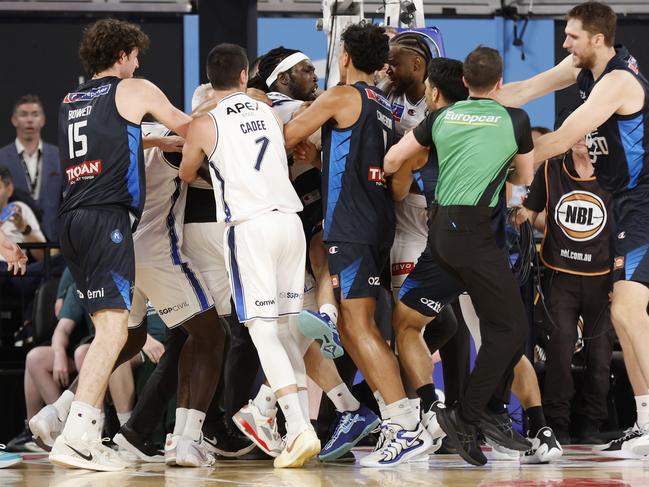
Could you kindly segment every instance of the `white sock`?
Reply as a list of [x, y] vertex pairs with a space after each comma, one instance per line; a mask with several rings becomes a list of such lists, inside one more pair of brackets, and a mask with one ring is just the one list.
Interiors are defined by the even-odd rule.
[[311, 426], [310, 417], [309, 406], [308, 389], [298, 389], [298, 397], [302, 413], [307, 422], [308, 425]]
[[333, 403], [337, 411], [341, 412], [350, 411], [357, 411], [360, 407], [360, 403], [355, 398], [345, 383], [343, 382], [338, 385], [326, 393], [328, 397]]
[[380, 392], [378, 390], [373, 393], [378, 405], [380, 411], [380, 415], [382, 420], [385, 421], [390, 419], [390, 416], [388, 410], [387, 410], [385, 402]]
[[649, 394], [644, 394], [646, 395], [635, 396], [637, 416], [637, 423], [639, 428], [643, 429], [649, 425]]
[[105, 413], [103, 409], [100, 412], [99, 420], [96, 425], [97, 429], [97, 434], [99, 438], [103, 438], [103, 430], [105, 422]]
[[319, 312], [321, 313], [325, 313], [330, 317], [334, 324], [337, 324], [338, 312], [337, 307], [332, 304], [326, 303], [321, 306], [320, 307]]
[[121, 426], [123, 426], [130, 418], [132, 414], [132, 411], [127, 411], [129, 412], [121, 413], [117, 412], [117, 417]]
[[71, 405], [74, 400], [74, 393], [69, 390], [65, 390], [59, 397], [52, 405], [57, 411], [57, 415], [59, 419], [63, 422], [65, 422], [69, 413]]
[[297, 393], [290, 393], [278, 398], [279, 403], [286, 420], [287, 440], [287, 444], [299, 434], [309, 428], [309, 426], [303, 414], [299, 398]]
[[185, 429], [186, 421], [187, 419], [188, 409], [184, 408], [177, 408], [176, 411], [175, 424], [173, 432], [173, 435], [182, 435]]
[[415, 414], [419, 419], [421, 416], [421, 402], [420, 398], [409, 398], [409, 403]]
[[273, 411], [276, 407], [277, 399], [274, 393], [270, 387], [265, 384], [262, 384], [257, 395], [253, 400], [253, 404], [264, 414], [268, 416], [268, 413]]
[[187, 412], [186, 421], [184, 430], [183, 435], [190, 438], [195, 441], [200, 441], [202, 429], [206, 414], [207, 413], [193, 409], [188, 409]]
[[414, 430], [416, 427], [419, 421], [407, 398], [405, 398], [385, 406], [390, 416], [390, 422], [397, 424], [408, 430]]
[[77, 440], [82, 438], [85, 434], [87, 439], [91, 440], [99, 438], [97, 430], [101, 415], [101, 411], [88, 404], [78, 401], [73, 401], [70, 407], [68, 418], [62, 433], [67, 440]]

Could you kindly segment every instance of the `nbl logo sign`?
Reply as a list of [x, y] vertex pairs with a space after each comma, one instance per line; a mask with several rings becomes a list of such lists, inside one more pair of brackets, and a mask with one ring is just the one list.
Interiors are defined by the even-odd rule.
[[584, 191], [573, 191], [563, 196], [555, 207], [555, 221], [565, 235], [570, 239], [574, 241], [581, 242], [590, 240], [598, 236], [606, 226], [607, 216], [606, 208], [601, 198], [592, 193]]

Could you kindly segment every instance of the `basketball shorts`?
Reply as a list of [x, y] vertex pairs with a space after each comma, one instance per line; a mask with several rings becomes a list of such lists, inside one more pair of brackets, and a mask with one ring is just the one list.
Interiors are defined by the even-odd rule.
[[211, 308], [214, 304], [200, 275], [194, 271], [189, 263], [183, 263], [179, 265], [168, 264], [164, 266], [136, 265], [136, 276], [131, 313], [129, 317], [129, 328], [140, 326], [147, 315], [147, 299], [150, 303], [168, 328], [173, 328], [182, 324], [196, 315]]
[[108, 309], [131, 309], [133, 286], [135, 278], [135, 259], [130, 217], [127, 208], [116, 207], [97, 207], [79, 208], [63, 213], [59, 218], [59, 230], [61, 251], [77, 286], [77, 292], [83, 306], [89, 314]]
[[465, 290], [463, 284], [438, 265], [431, 253], [430, 248], [427, 246], [417, 261], [412, 272], [408, 275], [400, 289], [398, 298], [403, 304], [425, 316], [433, 318], [437, 316], [445, 306], [455, 299]]
[[613, 255], [613, 261], [614, 281], [625, 280], [637, 282], [649, 286], [649, 191], [641, 191], [633, 190], [625, 194], [614, 198], [613, 204], [614, 210]]
[[323, 214], [321, 196], [321, 172], [314, 168], [301, 173], [292, 183], [303, 205], [303, 210], [298, 213], [301, 221], [308, 246], [312, 237], [322, 229]]
[[186, 223], [183, 228], [183, 237], [182, 251], [192, 264], [192, 268], [201, 276], [215, 304], [218, 314], [226, 317], [232, 313], [230, 284], [225, 263], [223, 240], [224, 233], [226, 229], [225, 223], [217, 222], [210, 222], [206, 223]]
[[341, 242], [326, 242], [329, 271], [331, 277], [334, 293], [337, 300], [369, 297], [378, 298], [380, 292], [382, 271], [388, 263], [390, 252], [390, 247], [376, 246], [364, 244]]
[[228, 227], [225, 232], [224, 238], [225, 260], [228, 271], [235, 309], [240, 323], [255, 319], [276, 319], [281, 316], [297, 314], [302, 310], [304, 287], [306, 244], [300, 220], [296, 214], [274, 211]]

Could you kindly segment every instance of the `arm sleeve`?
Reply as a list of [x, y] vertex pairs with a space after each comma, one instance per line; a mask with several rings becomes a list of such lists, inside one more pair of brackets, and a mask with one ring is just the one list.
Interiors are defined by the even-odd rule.
[[534, 147], [531, 131], [531, 127], [528, 114], [523, 109], [511, 108], [507, 107], [507, 111], [508, 111], [512, 120], [516, 140], [518, 148], [518, 154], [525, 154], [530, 152]]
[[545, 170], [547, 162], [543, 166], [539, 167], [535, 175], [529, 192], [523, 204], [524, 207], [530, 210], [538, 213], [542, 212], [545, 208], [547, 197], [546, 183]]

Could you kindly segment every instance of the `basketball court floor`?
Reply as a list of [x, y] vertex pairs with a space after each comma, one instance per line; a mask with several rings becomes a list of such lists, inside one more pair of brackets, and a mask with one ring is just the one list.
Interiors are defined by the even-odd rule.
[[[340, 463], [324, 464], [313, 462], [303, 469], [273, 469], [271, 461], [236, 461], [218, 462], [214, 468], [169, 468], [159, 464], [139, 464], [123, 472], [109, 473], [65, 469], [51, 466], [43, 455], [30, 455], [17, 467], [0, 470], [0, 487], [146, 487], [249, 486], [332, 487], [355, 486], [416, 486], [547, 487], [649, 487], [649, 461], [612, 459], [593, 455], [588, 447], [574, 445], [566, 447], [564, 455], [559, 461], [545, 465], [521, 465], [516, 461], [491, 461], [484, 467], [472, 467], [455, 455], [432, 455], [428, 463], [419, 462], [388, 469], [361, 468], [359, 464]], [[355, 450], [357, 459], [368, 453], [368, 447]]]

